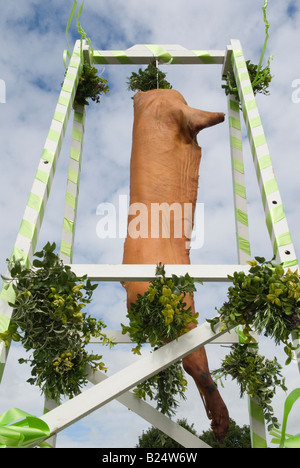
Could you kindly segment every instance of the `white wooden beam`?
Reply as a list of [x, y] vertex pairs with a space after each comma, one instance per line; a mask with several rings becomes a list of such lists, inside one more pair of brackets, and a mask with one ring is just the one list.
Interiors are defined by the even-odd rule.
[[189, 50], [178, 44], [137, 44], [125, 50], [93, 50], [93, 60], [95, 64], [125, 65], [146, 64], [152, 63], [156, 58], [162, 64], [223, 64], [226, 50], [201, 50], [197, 49]]
[[[106, 336], [114, 341], [114, 343], [122, 344], [133, 343], [128, 333], [123, 334], [121, 329], [117, 330], [110, 329], [106, 329], [102, 331]], [[208, 344], [235, 344], [239, 343], [239, 337], [233, 329], [230, 333], [226, 332], [212, 340]], [[91, 337], [90, 343], [99, 343], [99, 344], [103, 341], [101, 337]], [[254, 338], [258, 335], [254, 334]]]
[[[156, 265], [126, 264], [117, 264], [113, 265], [107, 264], [70, 264], [72, 271], [78, 276], [88, 275], [89, 279], [93, 281], [152, 281], [155, 277]], [[187, 273], [196, 280], [200, 280], [204, 282], [229, 282], [228, 275], [232, 275], [236, 272], [244, 271], [247, 275], [251, 266], [247, 265], [207, 265], [173, 264], [171, 265], [165, 265], [165, 269], [166, 277], [171, 277], [173, 273], [178, 276], [183, 276]]]
[[40, 419], [44, 420], [50, 428], [50, 436], [62, 430], [126, 392], [146, 379], [151, 377], [170, 365], [186, 356], [200, 347], [205, 345], [216, 337], [224, 333], [217, 328], [216, 333], [213, 333], [208, 323], [204, 323], [176, 340], [169, 343], [114, 374], [106, 380], [89, 389], [58, 407], [43, 415]]
[[[116, 399], [116, 400], [160, 430], [177, 442], [187, 448], [212, 448], [189, 431], [178, 424], [135, 395], [131, 392], [125, 392]], [[106, 374], [97, 370], [95, 372], [89, 365], [88, 379], [92, 384], [97, 384], [109, 378]]]

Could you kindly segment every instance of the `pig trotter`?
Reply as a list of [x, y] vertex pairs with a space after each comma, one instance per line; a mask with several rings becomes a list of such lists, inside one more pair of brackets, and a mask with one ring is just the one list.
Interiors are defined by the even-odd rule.
[[[211, 421], [211, 427], [215, 437], [218, 442], [222, 443], [227, 433], [229, 426], [229, 416], [227, 408], [215, 384], [212, 379], [208, 369], [206, 354], [204, 348], [201, 348], [183, 359], [183, 368], [194, 380], [204, 404], [207, 415]], [[198, 365], [194, 365], [196, 361]]]

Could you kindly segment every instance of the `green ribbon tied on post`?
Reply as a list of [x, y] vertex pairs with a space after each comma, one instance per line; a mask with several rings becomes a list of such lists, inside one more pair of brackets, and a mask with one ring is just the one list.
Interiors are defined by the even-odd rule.
[[239, 340], [239, 344], [245, 344], [247, 342], [247, 338], [245, 334], [243, 332], [242, 328], [238, 326], [234, 328], [234, 330], [238, 336]]
[[42, 448], [51, 448], [51, 445], [45, 442], [37, 443], [38, 441], [50, 437], [50, 431], [48, 426], [44, 421], [25, 412], [17, 408], [12, 408], [0, 415], [0, 448], [25, 448], [30, 446], [35, 443]]
[[67, 56], [70, 60], [71, 56], [71, 55], [69, 51], [69, 44], [67, 34], [68, 36], [68, 31], [72, 21], [77, 5], [77, 1], [75, 0], [67, 23], [65, 34], [66, 34], [67, 44], [67, 48], [63, 53], [63, 60], [65, 68], [66, 70], [67, 66], [67, 63], [66, 65], [67, 60]]
[[[76, 15], [76, 20], [78, 33], [81, 35], [80, 41], [81, 41], [80, 51], [81, 59], [81, 67], [84, 62], [83, 57], [82, 42], [84, 38], [87, 42], [88, 42], [91, 54], [93, 55], [93, 50], [91, 46], [91, 42], [90, 38], [88, 38], [79, 21], [80, 16], [81, 16], [84, 4], [84, 2], [83, 2], [80, 7]], [[67, 44], [67, 48], [63, 53], [63, 62], [66, 70], [67, 66], [67, 56], [70, 60], [71, 56], [71, 55], [69, 51], [68, 33], [73, 17], [77, 7], [77, 0], [74, 0], [73, 6], [67, 23], [65, 34], [66, 34]]]

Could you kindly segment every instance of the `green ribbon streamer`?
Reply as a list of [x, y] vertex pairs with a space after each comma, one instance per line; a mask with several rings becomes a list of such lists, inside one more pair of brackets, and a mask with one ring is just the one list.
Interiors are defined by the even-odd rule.
[[84, 2], [83, 2], [76, 16], [77, 23], [77, 27], [78, 31], [81, 35], [81, 37], [80, 42], [81, 40], [80, 47], [81, 65], [81, 67], [84, 62], [84, 56], [83, 58], [82, 42], [84, 38], [87, 42], [88, 42], [92, 57], [93, 55], [93, 50], [91, 46], [91, 42], [90, 38], [88, 38], [79, 21], [79, 19], [81, 15], [84, 4]]
[[[269, 36], [269, 35], [268, 31], [270, 26], [268, 21], [267, 18], [266, 11], [268, 4], [268, 0], [264, 0], [264, 5], [262, 8], [263, 14], [263, 18], [265, 25], [265, 39], [260, 59], [258, 66], [256, 75], [253, 81], [252, 86], [253, 87], [259, 82], [263, 80], [265, 78], [266, 72], [262, 78], [258, 77], [261, 69], [262, 63], [266, 48]], [[268, 65], [270, 64], [270, 60], [272, 60], [273, 56], [270, 56], [268, 61]]]
[[[86, 39], [89, 45], [92, 56], [93, 54], [93, 50], [91, 47], [91, 42], [90, 38], [88, 38], [79, 21], [83, 8], [84, 4], [84, 2], [83, 2], [80, 7], [76, 15], [76, 19], [77, 27], [78, 31], [81, 36], [80, 52], [81, 62], [81, 67], [84, 62], [83, 57], [82, 43], [83, 39]], [[68, 31], [72, 21], [77, 5], [77, 0], [74, 0], [74, 3], [67, 23], [66, 32], [65, 31], [66, 37], [67, 37]], [[69, 43], [67, 38], [67, 48], [64, 52], [63, 55], [63, 60], [65, 68], [66, 69], [67, 68], [66, 63], [67, 57], [71, 59], [71, 55], [69, 51]]]
[[[65, 35], [66, 33], [66, 39], [67, 37], [68, 31], [72, 21], [77, 5], [77, 1], [75, 0], [68, 20]], [[67, 57], [70, 58], [71, 58], [71, 54], [69, 52], [69, 43], [67, 38], [67, 49], [64, 51], [63, 56], [63, 60], [65, 68], [65, 69], [67, 68], [66, 63]]]
[[[25, 412], [17, 408], [13, 408], [0, 415], [0, 448], [24, 448], [28, 447], [42, 439], [48, 438], [50, 435], [50, 431], [48, 426], [44, 421]], [[52, 448], [47, 442], [41, 442], [38, 446], [44, 448]]]
[[284, 412], [283, 419], [282, 428], [281, 432], [273, 429], [269, 434], [277, 436], [270, 441], [273, 443], [279, 443], [279, 448], [300, 448], [300, 434], [294, 435], [296, 436], [291, 436], [286, 433], [287, 420], [290, 412], [294, 404], [300, 396], [300, 388], [296, 388], [290, 393], [286, 399], [284, 407]]

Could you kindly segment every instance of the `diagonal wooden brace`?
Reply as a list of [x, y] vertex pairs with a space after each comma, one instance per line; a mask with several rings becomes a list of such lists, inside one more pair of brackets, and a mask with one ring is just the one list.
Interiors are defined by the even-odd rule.
[[112, 400], [117, 398], [146, 379], [151, 377], [170, 365], [186, 356], [200, 347], [205, 345], [226, 331], [220, 331], [220, 326], [216, 328], [215, 334], [208, 323], [203, 324], [187, 333], [176, 340], [169, 343], [116, 373], [102, 382], [95, 385], [69, 401], [68, 401], [39, 418], [46, 422], [49, 427], [51, 435], [64, 429]]
[[[139, 398], [132, 392], [128, 391], [119, 396], [116, 400], [160, 430], [177, 442], [187, 448], [211, 448], [211, 447], [185, 428], [181, 426], [146, 402]], [[109, 377], [102, 372], [97, 370], [95, 371], [89, 366], [88, 370], [89, 372], [87, 378], [91, 383], [96, 384], [108, 379]]]

